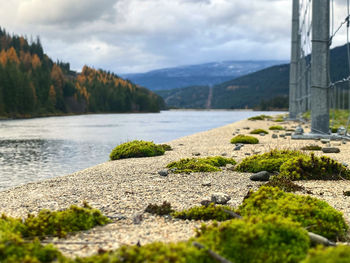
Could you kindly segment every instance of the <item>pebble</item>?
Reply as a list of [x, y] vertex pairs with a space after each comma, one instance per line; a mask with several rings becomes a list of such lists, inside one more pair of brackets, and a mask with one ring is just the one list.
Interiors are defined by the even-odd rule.
[[322, 152], [325, 153], [339, 153], [340, 151], [340, 149], [336, 147], [324, 147], [323, 149], [322, 147]]
[[203, 181], [202, 186], [209, 187], [211, 186], [211, 182], [209, 181]]
[[133, 221], [134, 224], [141, 224], [141, 223], [143, 219], [143, 215], [142, 214], [138, 214], [134, 216]]
[[251, 128], [249, 127], [243, 127], [243, 129], [249, 130]]
[[235, 166], [231, 164], [226, 164], [226, 167], [225, 167], [227, 170], [234, 171]]
[[330, 143], [330, 139], [321, 139], [321, 143], [325, 144]]
[[278, 135], [276, 134], [272, 134], [272, 138], [274, 139], [278, 138]]
[[285, 136], [291, 136], [293, 134], [291, 132], [287, 132], [286, 131]]
[[169, 170], [168, 169], [165, 169], [158, 171], [158, 173], [160, 176], [164, 176], [164, 177], [168, 176], [169, 172]]
[[250, 175], [250, 180], [255, 181], [269, 181], [269, 179], [271, 175], [269, 172], [265, 171], [261, 171], [261, 172], [256, 173], [251, 176]]
[[265, 136], [265, 133], [259, 133], [260, 136]]
[[213, 193], [211, 196], [211, 202], [215, 203], [216, 204], [226, 204], [231, 198], [230, 196], [224, 193]]
[[285, 134], [280, 134], [279, 137], [284, 138], [285, 138]]
[[250, 156], [252, 154], [250, 153], [245, 153], [246, 156]]
[[202, 155], [198, 152], [195, 152], [191, 154], [194, 156], [198, 156]]
[[209, 206], [212, 202], [213, 201], [207, 200], [202, 200], [201, 203], [201, 205], [205, 206]]
[[225, 152], [221, 154], [221, 156], [225, 156], [229, 155]]

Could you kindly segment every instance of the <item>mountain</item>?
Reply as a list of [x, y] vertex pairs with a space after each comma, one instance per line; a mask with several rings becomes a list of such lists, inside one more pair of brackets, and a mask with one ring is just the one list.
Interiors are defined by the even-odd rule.
[[30, 43], [25, 37], [14, 35], [10, 35], [0, 27], [0, 117], [24, 117], [57, 115], [75, 113], [120, 112], [156, 112], [165, 107], [163, 99], [154, 93], [114, 74], [103, 70], [98, 70], [85, 66], [80, 74], [69, 69], [71, 65], [59, 61], [53, 62], [44, 52], [39, 38]]
[[216, 62], [196, 65], [182, 66], [151, 71], [146, 73], [128, 74], [121, 75], [139, 85], [149, 88], [151, 90], [166, 90], [191, 86], [212, 85], [224, 82], [232, 79], [241, 76], [257, 71], [270, 66], [283, 63], [283, 61], [230, 61]]
[[[284, 64], [271, 67], [213, 86], [196, 86], [178, 89], [155, 91], [162, 96], [169, 107], [184, 108], [203, 108], [226, 109], [259, 108], [264, 110], [269, 108], [280, 109], [284, 109], [288, 108], [289, 83], [289, 64]], [[347, 51], [346, 45], [332, 49], [330, 52], [331, 70], [331, 81], [342, 79], [349, 76], [349, 71]], [[343, 87], [345, 90], [345, 83]]]

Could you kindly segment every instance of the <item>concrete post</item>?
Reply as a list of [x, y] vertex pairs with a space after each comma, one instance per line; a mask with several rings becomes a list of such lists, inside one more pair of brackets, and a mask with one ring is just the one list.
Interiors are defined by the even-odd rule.
[[293, 0], [292, 10], [292, 22], [291, 45], [291, 58], [290, 69], [289, 92], [289, 119], [296, 119], [297, 115], [297, 87], [298, 71], [297, 67], [298, 59], [298, 51], [300, 48], [298, 45], [299, 22], [299, 0]]
[[317, 0], [313, 1], [312, 14], [312, 47], [311, 70], [311, 132], [319, 134], [329, 134], [329, 42], [330, 34], [329, 30], [330, 20], [330, 0]]

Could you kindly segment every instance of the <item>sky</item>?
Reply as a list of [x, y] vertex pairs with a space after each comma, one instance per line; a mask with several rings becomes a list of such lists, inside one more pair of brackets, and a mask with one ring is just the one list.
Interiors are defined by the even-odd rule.
[[[0, 26], [12, 33], [33, 37], [40, 36], [45, 52], [54, 60], [70, 62], [72, 68], [79, 71], [85, 65], [112, 71], [118, 74], [150, 71], [154, 69], [228, 60], [289, 60], [290, 56], [291, 8], [292, 0], [0, 0]], [[346, 0], [334, 0], [334, 24], [336, 28], [346, 18]], [[346, 40], [345, 30], [342, 29], [333, 40], [333, 46], [344, 44]]]

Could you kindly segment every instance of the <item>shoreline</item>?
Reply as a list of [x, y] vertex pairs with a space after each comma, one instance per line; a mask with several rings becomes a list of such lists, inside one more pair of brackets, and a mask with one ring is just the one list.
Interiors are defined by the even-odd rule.
[[[183, 137], [169, 142], [173, 149], [162, 156], [143, 158], [126, 159], [108, 162], [68, 175], [15, 187], [0, 192], [0, 212], [14, 217], [24, 217], [29, 213], [36, 213], [42, 209], [58, 210], [68, 207], [73, 204], [80, 205], [85, 201], [95, 208], [100, 209], [102, 213], [114, 219], [113, 223], [69, 236], [65, 239], [60, 239], [61, 243], [56, 246], [68, 256], [86, 256], [96, 253], [98, 249], [114, 249], [124, 244], [135, 244], [139, 241], [144, 244], [156, 241], [164, 241], [168, 242], [184, 240], [194, 235], [194, 229], [202, 225], [200, 221], [183, 221], [143, 214], [143, 221], [139, 224], [133, 224], [133, 216], [141, 214], [149, 203], [160, 204], [164, 201], [170, 202], [173, 208], [177, 210], [187, 209], [200, 203], [204, 199], [208, 199], [213, 192], [222, 192], [228, 194], [231, 198], [228, 205], [237, 207], [250, 189], [256, 189], [262, 183], [249, 180], [250, 174], [229, 171], [225, 169], [221, 172], [214, 173], [176, 174], [170, 174], [166, 177], [159, 176], [158, 172], [165, 167], [167, 163], [184, 158], [191, 158], [196, 153], [200, 153], [200, 157], [220, 155], [233, 158], [238, 162], [249, 155], [256, 153], [261, 153], [277, 148], [299, 149], [303, 146], [316, 143], [312, 141], [301, 141], [291, 140], [290, 137], [273, 139], [271, 130], [267, 136], [256, 136], [261, 142], [257, 145], [246, 145], [239, 151], [233, 151], [234, 146], [229, 142], [238, 128], [241, 134], [248, 134], [251, 129], [260, 128], [266, 129], [273, 125], [280, 125], [291, 128], [297, 125], [293, 122], [276, 123], [271, 121], [253, 121], [243, 120], [217, 128]], [[313, 192], [313, 196], [326, 201], [335, 208], [343, 212], [346, 220], [350, 222], [350, 209], [349, 205], [350, 197], [343, 196], [343, 191], [350, 190], [350, 181], [298, 181], [297, 183], [304, 186]], [[342, 152], [338, 154], [325, 154], [341, 162], [350, 163], [350, 143], [338, 146]], [[211, 181], [211, 186], [203, 186], [203, 181]], [[88, 245], [78, 245], [79, 242], [88, 242]], [[250, 130], [244, 129], [250, 126]]]

